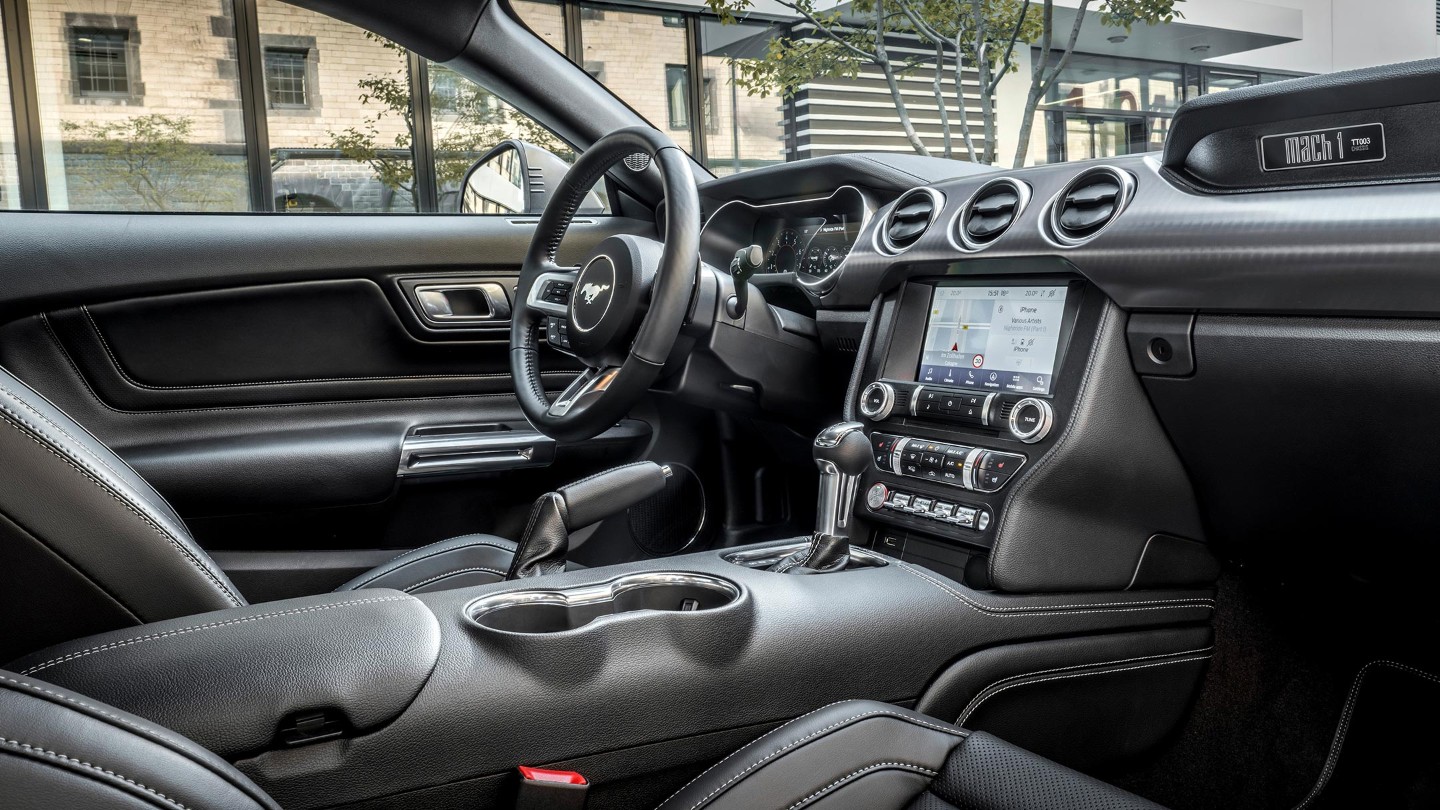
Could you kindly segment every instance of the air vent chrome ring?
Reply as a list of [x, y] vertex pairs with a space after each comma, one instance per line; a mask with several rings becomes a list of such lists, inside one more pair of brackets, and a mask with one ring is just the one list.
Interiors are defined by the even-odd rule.
[[[1032, 198], [1032, 188], [1025, 182], [1009, 177], [1000, 177], [988, 181], [981, 185], [963, 204], [952, 221], [949, 231], [954, 246], [965, 251], [978, 251], [994, 243], [1018, 221]], [[1013, 190], [1017, 198], [1009, 221], [996, 233], [987, 239], [977, 241], [967, 233], [967, 219], [978, 201], [1000, 186], [1007, 186]]]
[[[936, 189], [922, 186], [909, 190], [900, 196], [877, 229], [877, 241], [882, 252], [893, 256], [903, 253], [915, 244], [929, 229], [938, 218], [945, 204], [945, 196]], [[924, 195], [929, 198], [931, 209], [925, 223], [916, 234], [901, 245], [894, 244], [890, 236], [890, 232], [896, 212], [902, 209], [906, 202], [916, 195]]]
[[[1070, 180], [1050, 201], [1046, 218], [1046, 237], [1059, 247], [1073, 247], [1086, 243], [1097, 236], [1120, 216], [1133, 198], [1136, 190], [1136, 180], [1127, 172], [1111, 166], [1098, 166], [1083, 171]], [[1109, 178], [1116, 186], [1115, 192], [1104, 199], [1114, 199], [1110, 211], [1098, 224], [1085, 226], [1082, 230], [1074, 229], [1062, 224], [1068, 198], [1088, 183], [1093, 183], [1102, 178]]]

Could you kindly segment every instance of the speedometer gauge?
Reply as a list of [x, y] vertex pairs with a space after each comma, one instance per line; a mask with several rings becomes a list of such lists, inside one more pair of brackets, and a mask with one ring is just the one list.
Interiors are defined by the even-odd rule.
[[787, 228], [778, 235], [767, 268], [768, 272], [784, 273], [795, 272], [799, 234], [793, 229]]

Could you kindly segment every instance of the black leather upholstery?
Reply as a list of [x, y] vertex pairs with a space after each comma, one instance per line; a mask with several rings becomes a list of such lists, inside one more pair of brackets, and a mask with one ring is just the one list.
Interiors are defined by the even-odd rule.
[[[798, 810], [802, 808], [890, 810], [1160, 810], [1157, 805], [1056, 764], [983, 733], [971, 733], [905, 709], [873, 701], [845, 701], [804, 715], [737, 751], [690, 782], [662, 804], [659, 810]], [[279, 810], [278, 805], [252, 782], [214, 754], [168, 729], [38, 680], [0, 670], [0, 776], [7, 807], [35, 810], [63, 807], [138, 810]]]
[[938, 775], [920, 796], [906, 806], [906, 810], [1090, 810], [1160, 810], [1158, 805], [1108, 784], [1059, 765], [983, 732], [972, 732], [964, 742], [955, 748]]
[[421, 593], [472, 586], [503, 580], [515, 553], [516, 543], [493, 535], [475, 534], [450, 539], [415, 549], [367, 572], [338, 587], [337, 592], [368, 588], [391, 588], [408, 593]]
[[261, 789], [219, 757], [183, 737], [140, 718], [46, 683], [0, 670], [0, 793], [5, 807], [20, 810], [79, 808], [100, 810], [279, 810], [277, 806]]
[[906, 709], [879, 702], [853, 700], [830, 705], [781, 726], [713, 766], [664, 802], [658, 810], [724, 810], [750, 808], [849, 810], [1089, 810], [1160, 810], [1159, 806], [1016, 747], [983, 732], [969, 732]]
[[[182, 519], [160, 494], [116, 454], [57, 407], [4, 369], [0, 369], [0, 520], [0, 613], [6, 620], [6, 632], [0, 635], [0, 661], [66, 640], [126, 627], [247, 605], [243, 595], [192, 538]], [[515, 544], [477, 534], [411, 552], [343, 587], [388, 587], [407, 592], [438, 590], [498, 580], [508, 568]]]
[[40, 677], [158, 722], [230, 760], [271, 746], [286, 719], [321, 707], [353, 733], [365, 733], [388, 724], [406, 710], [429, 678], [440, 652], [440, 629], [434, 614], [418, 599], [387, 589], [305, 597], [128, 628], [51, 647], [6, 665], [26, 678]]
[[566, 570], [570, 533], [598, 522], [658, 493], [664, 488], [670, 472], [653, 462], [640, 461], [604, 471], [572, 483], [536, 500], [523, 535], [506, 578], [517, 579], [559, 573]]

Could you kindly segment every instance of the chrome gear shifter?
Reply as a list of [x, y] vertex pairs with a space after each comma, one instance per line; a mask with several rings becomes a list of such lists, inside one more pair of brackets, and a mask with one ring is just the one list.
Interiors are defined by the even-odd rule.
[[871, 449], [860, 422], [842, 422], [823, 429], [814, 441], [813, 452], [820, 475], [816, 530], [806, 548], [781, 560], [772, 569], [778, 572], [812, 573], [844, 570], [849, 560], [849, 530], [860, 477], [871, 462]]

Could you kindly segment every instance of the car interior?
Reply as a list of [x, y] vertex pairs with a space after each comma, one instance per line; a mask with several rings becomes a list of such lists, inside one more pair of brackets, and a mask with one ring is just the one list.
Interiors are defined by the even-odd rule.
[[298, 0], [296, 4], [364, 28], [493, 88], [577, 149], [573, 166], [524, 146], [539, 215], [427, 217], [5, 212], [0, 218], [0, 802], [5, 807], [474, 810], [478, 808], [881, 808], [1440, 808], [1440, 648], [1428, 588], [1439, 558], [1431, 475], [1440, 446], [1440, 155], [1430, 137], [1440, 116], [1440, 59], [1295, 79], [1194, 98], [1178, 110], [1162, 152], [1014, 169], [881, 151], [819, 157], [717, 177], [525, 25], [505, 0], [431, 0], [413, 9], [379, 0]]

